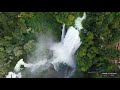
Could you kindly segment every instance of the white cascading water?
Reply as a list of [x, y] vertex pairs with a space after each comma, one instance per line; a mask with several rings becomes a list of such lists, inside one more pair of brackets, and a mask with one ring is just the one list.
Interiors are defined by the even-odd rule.
[[[71, 77], [73, 75], [76, 68], [76, 64], [74, 59], [74, 55], [76, 51], [80, 46], [82, 43], [79, 36], [80, 30], [83, 29], [82, 25], [82, 21], [86, 18], [86, 13], [84, 13], [83, 17], [78, 17], [75, 21], [75, 25], [68, 28], [67, 32], [65, 36], [65, 24], [63, 24], [63, 26], [61, 38], [61, 42], [57, 43], [53, 43], [49, 48], [49, 51], [50, 49], [53, 53], [53, 56], [51, 60], [46, 59], [42, 60], [39, 57], [39, 61], [35, 63], [28, 63], [28, 64], [23, 61], [23, 59], [20, 59], [17, 63], [14, 69], [14, 72], [9, 72], [7, 76], [6, 74], [6, 78], [22, 78], [22, 73], [21, 75], [22, 71], [20, 70], [22, 70], [21, 66], [23, 65], [26, 69], [31, 69], [29, 70], [33, 73], [36, 73], [34, 72], [40, 70], [41, 72], [49, 68], [47, 64], [49, 63], [53, 65], [55, 70], [55, 71], [59, 72], [59, 67], [60, 63], [65, 64], [66, 64], [72, 68], [72, 70], [65, 75], [63, 75], [64, 78]], [[38, 69], [39, 67], [43, 69]], [[42, 67], [43, 66], [45, 67]]]

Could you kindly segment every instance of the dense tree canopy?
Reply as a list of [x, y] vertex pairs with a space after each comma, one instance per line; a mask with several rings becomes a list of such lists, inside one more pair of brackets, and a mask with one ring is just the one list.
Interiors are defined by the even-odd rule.
[[[8, 71], [13, 70], [14, 67], [17, 61], [21, 58], [22, 58], [26, 59], [28, 55], [30, 55], [32, 51], [34, 51], [36, 43], [37, 43], [37, 38], [40, 34], [44, 33], [49, 32], [53, 33], [56, 39], [56, 40], [60, 40], [62, 25], [64, 22], [67, 26], [67, 28], [72, 25], [74, 24], [74, 20], [79, 16], [82, 16], [83, 12], [0, 12], [0, 77], [4, 77], [4, 76]], [[87, 72], [94, 70], [100, 72], [115, 72], [116, 65], [110, 63], [110, 60], [115, 60], [120, 58], [120, 51], [116, 49], [115, 48], [116, 43], [120, 40], [120, 13], [118, 12], [87, 12], [87, 16], [86, 20], [83, 21], [83, 25], [84, 29], [82, 29], [80, 35], [82, 43], [82, 44], [76, 53], [77, 71], [78, 74], [77, 77], [82, 77], [80, 73], [83, 72], [87, 78]], [[100, 76], [90, 76], [93, 77], [102, 77]]]

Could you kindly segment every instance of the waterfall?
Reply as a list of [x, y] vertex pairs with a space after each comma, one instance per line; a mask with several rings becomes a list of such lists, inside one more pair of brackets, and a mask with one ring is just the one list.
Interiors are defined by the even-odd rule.
[[62, 43], [65, 36], [65, 24], [63, 24], [63, 26], [61, 38], [61, 41]]
[[[26, 72], [28, 69], [33, 75], [33, 77], [37, 77], [35, 76], [34, 75], [36, 73], [42, 73], [46, 70], [50, 71], [48, 74], [47, 72], [49, 78], [51, 74], [58, 73], [57, 75], [59, 75], [59, 74], [63, 75], [59, 77], [67, 78], [71, 77], [74, 73], [74, 72], [76, 69], [76, 64], [74, 59], [74, 55], [76, 51], [80, 46], [82, 44], [79, 34], [81, 30], [82, 28], [83, 30], [82, 23], [82, 22], [85, 18], [86, 20], [86, 12], [85, 14], [84, 12], [83, 17], [80, 17], [76, 18], [75, 23], [75, 25], [74, 26], [70, 26], [67, 31], [65, 36], [65, 24], [63, 24], [62, 34], [61, 37], [61, 41], [59, 43], [55, 43], [55, 42], [50, 45], [47, 49], [48, 49], [53, 52], [50, 52], [53, 54], [51, 59], [49, 59], [45, 57], [45, 58], [41, 60], [41, 58], [38, 58], [38, 61], [34, 63], [26, 63], [22, 60], [24, 59], [20, 59], [17, 63], [14, 69], [14, 72], [9, 72], [7, 76], [6, 74], [6, 78], [19, 78], [23, 77], [22, 72], [23, 70], [26, 74]], [[25, 70], [20, 67], [23, 65], [25, 67], [26, 71]], [[64, 71], [64, 73], [65, 74], [60, 74], [63, 73]], [[46, 76], [46, 75], [47, 74], [43, 75]], [[65, 69], [63, 68], [66, 67]], [[51, 72], [53, 72], [54, 70], [54, 73]]]

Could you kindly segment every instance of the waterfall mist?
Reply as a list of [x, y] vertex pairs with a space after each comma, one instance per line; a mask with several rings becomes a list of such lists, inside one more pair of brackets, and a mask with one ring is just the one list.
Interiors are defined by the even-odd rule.
[[[82, 25], [82, 21], [86, 18], [86, 15], [85, 12], [82, 18], [78, 17], [75, 21], [75, 26], [76, 27], [72, 26], [67, 29], [66, 35], [65, 32], [65, 24], [63, 24], [63, 29], [61, 31], [61, 40], [60, 42], [56, 42], [52, 34], [42, 34], [38, 39], [38, 43], [37, 43], [35, 52], [33, 52], [31, 56], [29, 56], [26, 62], [26, 63], [21, 59], [19, 60], [14, 69], [15, 74], [16, 72], [16, 77], [14, 73], [14, 77], [25, 78], [67, 78], [71, 77], [76, 69], [76, 64], [74, 59], [74, 55], [76, 51], [80, 46], [82, 43], [79, 34], [81, 29], [83, 29]], [[9, 74], [5, 77], [9, 78], [13, 77], [11, 73], [10, 72], [10, 76]], [[26, 68], [22, 69], [20, 68], [21, 64], [22, 65]], [[17, 75], [19, 74], [20, 76]]]
[[51, 62], [53, 61], [53, 51], [49, 49], [54, 45], [55, 41], [52, 34], [48, 33], [46, 34], [39, 35], [41, 36], [38, 38], [38, 42], [36, 46], [35, 52], [32, 52], [32, 55], [27, 58], [29, 59], [25, 62], [30, 64], [31, 62], [32, 66], [31, 67], [25, 68], [25, 70], [21, 73], [23, 73], [23, 77], [45, 77], [43, 78], [52, 77], [56, 77], [55, 74], [57, 74], [57, 73], [54, 68], [54, 66]]

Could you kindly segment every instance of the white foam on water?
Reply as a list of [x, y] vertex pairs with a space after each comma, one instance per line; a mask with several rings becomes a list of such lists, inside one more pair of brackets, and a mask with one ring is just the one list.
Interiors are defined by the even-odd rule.
[[[20, 59], [17, 63], [14, 69], [14, 71], [18, 73], [18, 74], [13, 73], [15, 72], [9, 72], [7, 76], [6, 74], [6, 78], [20, 78], [22, 77], [21, 72], [22, 68], [21, 67], [22, 64], [25, 68], [29, 68], [33, 74], [39, 67], [44, 66], [46, 66], [43, 69], [40, 69], [39, 70], [41, 70], [41, 71], [49, 68], [47, 65], [46, 67], [47, 62], [53, 64], [56, 71], [57, 71], [59, 67], [57, 66], [61, 63], [66, 64], [72, 68], [72, 70], [67, 76], [63, 76], [66, 78], [71, 77], [75, 71], [76, 69], [76, 64], [74, 59], [74, 55], [75, 53], [82, 43], [79, 35], [81, 30], [82, 28], [83, 30], [82, 23], [82, 22], [85, 18], [86, 20], [86, 13], [84, 13], [83, 17], [80, 17], [76, 18], [74, 28], [73, 26], [69, 27], [69, 30], [68, 28], [67, 32], [65, 36], [65, 24], [63, 24], [63, 26], [61, 38], [61, 42], [57, 43], [53, 43], [49, 48], [52, 52], [53, 50], [53, 56], [51, 60], [49, 60], [46, 58], [42, 60], [41, 59], [40, 57], [39, 59], [39, 54], [37, 54], [38, 56], [38, 61], [34, 63], [28, 63], [28, 64], [23, 61], [23, 59]], [[37, 51], [38, 53], [40, 52], [38, 51]], [[44, 46], [43, 47], [44, 49]]]

